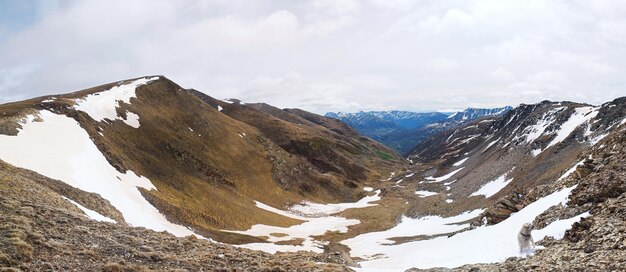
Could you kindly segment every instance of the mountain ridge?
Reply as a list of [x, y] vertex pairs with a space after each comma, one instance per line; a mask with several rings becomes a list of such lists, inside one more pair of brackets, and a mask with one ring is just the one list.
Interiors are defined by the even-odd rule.
[[487, 116], [498, 115], [502, 114], [511, 109], [510, 105], [505, 107], [488, 109], [474, 108], [468, 108], [462, 111], [449, 114], [437, 112], [384, 111], [371, 111], [367, 112], [361, 111], [356, 113], [332, 112], [326, 113], [325, 116], [339, 120], [349, 125], [361, 133], [390, 147], [405, 155], [414, 147], [422, 141], [439, 132], [459, 125], [464, 122]]

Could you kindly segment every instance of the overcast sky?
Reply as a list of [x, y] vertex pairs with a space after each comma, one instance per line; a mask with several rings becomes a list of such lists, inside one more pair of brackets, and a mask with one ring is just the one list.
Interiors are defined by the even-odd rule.
[[626, 95], [626, 1], [532, 1], [501, 1], [389, 0], [239, 1], [235, 0], [193, 1], [121, 0], [43, 1], [0, 0], [0, 103], [49, 94], [69, 92], [105, 83], [144, 75], [163, 74], [184, 87], [197, 89], [217, 98], [239, 98], [246, 102], [265, 102], [280, 107], [296, 107], [315, 112], [401, 109], [406, 110], [449, 110], [470, 107], [492, 107], [550, 100], [567, 100], [598, 104]]

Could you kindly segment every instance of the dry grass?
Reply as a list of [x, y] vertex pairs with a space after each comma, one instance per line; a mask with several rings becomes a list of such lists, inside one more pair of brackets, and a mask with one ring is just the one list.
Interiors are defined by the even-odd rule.
[[[72, 99], [110, 88], [119, 83], [113, 83], [59, 96], [53, 103], [43, 102], [48, 96], [17, 103], [1, 105], [0, 112], [7, 116], [23, 116], [25, 111], [48, 109], [76, 119], [92, 138], [111, 165], [122, 172], [130, 170], [151, 180], [158, 190], [142, 192], [144, 196], [173, 222], [187, 225], [202, 234], [221, 241], [236, 243], [259, 241], [259, 238], [220, 232], [224, 229], [246, 230], [256, 223], [285, 227], [300, 223], [299, 220], [284, 217], [255, 207], [254, 200], [279, 208], [306, 199], [318, 202], [338, 202], [353, 201], [363, 196], [359, 183], [368, 183], [399, 168], [405, 167], [406, 163], [392, 151], [357, 134], [346, 126], [334, 120], [296, 110], [273, 112], [279, 117], [241, 105], [222, 104], [224, 111], [219, 113], [212, 104], [166, 79], [162, 78], [147, 85], [140, 86], [130, 104], [122, 104], [118, 110], [120, 117], [127, 111], [139, 114], [141, 127], [135, 129], [118, 120], [110, 122], [96, 122], [84, 113], [71, 109]], [[95, 198], [75, 196], [73, 200], [118, 219], [122, 216], [96, 207], [102, 206], [86, 200]], [[14, 119], [0, 115], [0, 120], [10, 124], [16, 124]], [[69, 191], [62, 188], [56, 189], [65, 196]], [[381, 152], [389, 155], [380, 158]]]

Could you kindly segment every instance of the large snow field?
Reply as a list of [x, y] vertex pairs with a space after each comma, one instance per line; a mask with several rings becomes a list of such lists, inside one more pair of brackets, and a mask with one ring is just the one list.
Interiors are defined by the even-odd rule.
[[466, 212], [456, 216], [445, 218], [437, 216], [428, 216], [417, 218], [412, 218], [403, 216], [401, 223], [388, 230], [377, 232], [366, 233], [350, 239], [340, 242], [351, 247], [351, 255], [366, 258], [370, 258], [374, 255], [381, 253], [380, 250], [386, 248], [394, 242], [388, 238], [400, 237], [404, 237], [422, 235], [432, 235], [449, 233], [461, 230], [469, 226], [469, 224], [458, 224], [458, 222], [462, 222], [473, 218], [481, 214], [484, 210], [473, 210], [475, 211]]
[[[320, 241], [315, 240], [312, 236], [324, 235], [328, 231], [336, 231], [344, 233], [348, 231], [348, 226], [359, 224], [361, 221], [354, 219], [348, 219], [331, 215], [350, 208], [362, 208], [376, 205], [368, 202], [376, 201], [380, 199], [379, 194], [381, 190], [377, 190], [375, 194], [371, 196], [367, 196], [358, 201], [353, 203], [321, 204], [309, 202], [292, 207], [292, 209], [288, 211], [277, 209], [257, 201], [256, 206], [262, 209], [284, 216], [304, 221], [303, 223], [288, 227], [280, 227], [261, 224], [253, 225], [250, 229], [243, 231], [228, 231], [230, 232], [255, 236], [267, 236], [270, 243], [254, 243], [239, 245], [241, 247], [275, 253], [279, 251], [284, 252], [293, 252], [302, 250], [322, 253], [325, 243]], [[278, 245], [273, 243], [284, 241], [294, 240], [295, 239], [303, 239], [302, 245]], [[277, 233], [281, 234], [276, 236], [271, 235]]]
[[[467, 264], [500, 262], [511, 256], [520, 256], [516, 236], [523, 223], [532, 222], [534, 218], [552, 206], [566, 203], [569, 194], [576, 187], [572, 186], [553, 193], [534, 202], [518, 212], [513, 214], [507, 219], [495, 225], [479, 227], [473, 230], [462, 232], [450, 237], [444, 236], [427, 240], [409, 242], [397, 245], [385, 245], [385, 239], [396, 237], [408, 237], [423, 234], [430, 234], [445, 233], [463, 228], [467, 225], [448, 225], [479, 215], [478, 211], [472, 212], [449, 218], [427, 217], [415, 219], [404, 218], [401, 224], [389, 230], [380, 232], [363, 234], [351, 239], [346, 240], [341, 242], [350, 247], [352, 255], [368, 259], [360, 263], [361, 267], [356, 271], [403, 271], [412, 267], [421, 268], [444, 267], [452, 268]], [[533, 238], [537, 241], [549, 236], [561, 239], [566, 229], [570, 228], [572, 224], [589, 214], [585, 213], [569, 219], [561, 220], [552, 223], [546, 227], [532, 232]]]
[[143, 188], [147, 190], [157, 190], [147, 178], [139, 176], [130, 170], [122, 174], [112, 167], [87, 134], [74, 119], [43, 110], [38, 113], [44, 122], [35, 122], [33, 117], [29, 116], [16, 136], [0, 135], [0, 159], [13, 165], [31, 170], [48, 177], [59, 180], [84, 191], [96, 193], [109, 201], [115, 208], [121, 212], [126, 222], [133, 226], [144, 227], [157, 231], [167, 231], [177, 236], [186, 236], [194, 233], [185, 227], [168, 222], [164, 216], [142, 196], [138, 188]]

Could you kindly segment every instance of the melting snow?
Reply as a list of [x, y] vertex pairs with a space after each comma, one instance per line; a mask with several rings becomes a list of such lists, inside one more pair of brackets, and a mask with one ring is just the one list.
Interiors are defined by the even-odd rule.
[[99, 194], [110, 202], [115, 208], [121, 212], [126, 222], [133, 226], [144, 227], [158, 231], [167, 231], [177, 236], [185, 236], [194, 234], [190, 230], [182, 226], [168, 222], [164, 216], [142, 196], [138, 188], [143, 188], [149, 190], [156, 190], [154, 186], [147, 178], [138, 176], [132, 171], [121, 173], [111, 166], [86, 133], [74, 119], [47, 111], [42, 111], [38, 113], [44, 122], [28, 122], [23, 125], [17, 136], [0, 135], [0, 158], [7, 162], [16, 166], [32, 170], [51, 178], [57, 179], [82, 190]]
[[486, 151], [487, 150], [492, 146], [498, 142], [501, 138], [501, 137], [491, 142], [484, 148], [482, 152]]
[[531, 154], [536, 157], [538, 155], [542, 152], [542, 149], [535, 149], [531, 151]]
[[594, 138], [591, 139], [590, 142], [591, 145], [594, 145], [601, 141], [603, 139], [611, 133], [607, 133], [599, 135]]
[[579, 107], [581, 108], [576, 108], [575, 112], [571, 115], [567, 121], [562, 124], [558, 132], [556, 137], [544, 148], [544, 150], [564, 140], [579, 126], [593, 118], [598, 114], [598, 109], [593, 107]]
[[[241, 247], [275, 253], [279, 251], [284, 252], [293, 252], [302, 250], [323, 253], [323, 247], [328, 242], [317, 241], [311, 237], [325, 234], [328, 231], [335, 231], [343, 233], [347, 232], [349, 226], [359, 224], [359, 220], [340, 217], [329, 215], [351, 208], [361, 208], [375, 205], [377, 204], [368, 204], [368, 202], [379, 200], [379, 196], [380, 190], [377, 190], [375, 195], [366, 197], [355, 203], [324, 204], [308, 203], [305, 205], [297, 205], [293, 207], [288, 211], [277, 209], [257, 201], [256, 202], [257, 207], [284, 216], [291, 218], [305, 221], [304, 223], [288, 227], [280, 227], [258, 224], [245, 231], [228, 231], [230, 232], [256, 236], [267, 236], [270, 243], [254, 243], [239, 245]], [[289, 241], [295, 239], [303, 239], [302, 245], [278, 245], [273, 243], [284, 241]], [[277, 237], [270, 234], [280, 233], [282, 237]]]
[[534, 125], [533, 125], [524, 130], [527, 131], [526, 138], [526, 143], [530, 143], [540, 137], [544, 132], [546, 128], [554, 122], [556, 117], [556, 113], [565, 108], [566, 107], [561, 107], [552, 110], [544, 114], [540, 120]]
[[220, 113], [223, 109], [219, 104], [217, 107], [217, 108]]
[[88, 218], [98, 221], [103, 222], [117, 223], [116, 221], [112, 219], [102, 215], [99, 213], [95, 211], [89, 209], [72, 200], [68, 198], [63, 196], [63, 198], [76, 206], [84, 212]]
[[369, 192], [373, 191], [373, 188], [371, 187], [364, 187], [363, 190]]
[[557, 181], [561, 180], [567, 177], [571, 174], [576, 170], [578, 166], [583, 165], [584, 161], [585, 160], [581, 160], [581, 161], [577, 163], [571, 168], [565, 172], [562, 176], [557, 179]]
[[407, 175], [404, 176], [407, 178], [411, 177], [416, 173], [411, 173]]
[[453, 166], [456, 166], [454, 167], [462, 165], [468, 158], [469, 160], [469, 157], [462, 159], [459, 161], [453, 164]]
[[453, 171], [446, 175], [442, 176], [436, 178], [431, 176], [425, 178], [427, 183], [432, 183], [444, 181], [453, 176], [464, 168], [465, 167], [462, 167], [458, 169]]
[[134, 128], [139, 128], [140, 126], [139, 117], [137, 114], [130, 112], [126, 112], [126, 116], [127, 116], [126, 120], [124, 120], [125, 123], [130, 126]]
[[471, 194], [470, 196], [473, 196], [484, 195], [486, 199], [496, 194], [513, 180], [513, 178], [506, 180], [505, 179], [505, 178], [507, 174], [504, 174], [496, 179], [485, 184], [477, 191]]
[[422, 190], [420, 191], [416, 191], [415, 194], [416, 194], [420, 197], [424, 198], [425, 197], [436, 195], [439, 193], [428, 191]]
[[373, 206], [378, 205], [370, 203], [381, 199], [380, 194], [381, 190], [376, 190], [374, 195], [365, 197], [356, 202], [352, 203], [346, 203], [324, 204], [315, 203], [307, 201], [304, 201], [300, 204], [295, 205], [290, 208], [291, 211], [302, 214], [312, 216], [330, 215], [352, 208], [361, 208]]
[[[96, 121], [100, 122], [105, 119], [114, 120], [123, 120], [117, 116], [116, 108], [120, 107], [120, 102], [129, 104], [131, 98], [136, 97], [136, 88], [159, 78], [157, 77], [153, 77], [151, 78], [141, 78], [127, 84], [113, 87], [109, 90], [91, 94], [76, 100], [75, 109], [85, 112]], [[135, 124], [138, 126], [138, 116], [135, 114], [132, 118], [136, 117], [137, 121], [131, 120], [129, 122], [125, 122], [130, 125]]]
[[[574, 187], [570, 187], [553, 193], [534, 202], [518, 212], [513, 214], [507, 219], [495, 225], [479, 227], [473, 230], [462, 232], [450, 237], [443, 236], [427, 240], [408, 242], [403, 244], [380, 246], [390, 237], [408, 237], [418, 235], [428, 235], [445, 233], [463, 229], [466, 225], [451, 225], [452, 223], [464, 221], [479, 215], [482, 211], [478, 211], [449, 218], [433, 217], [427, 217], [416, 219], [410, 219], [404, 218], [402, 223], [387, 231], [364, 234], [341, 242], [351, 248], [351, 255], [369, 259], [359, 263], [363, 268], [356, 268], [357, 271], [401, 271], [414, 267], [421, 268], [444, 267], [452, 268], [468, 264], [501, 262], [512, 256], [520, 256], [516, 238], [519, 229], [523, 223], [532, 222], [535, 217], [554, 205], [564, 204]], [[572, 218], [553, 222], [543, 229], [532, 231], [533, 238], [538, 241], [550, 236], [561, 239], [566, 229], [589, 213], [583, 213]], [[409, 219], [411, 224], [403, 223]], [[378, 254], [378, 259], [371, 258]]]
[[[428, 216], [417, 218], [412, 218], [403, 216], [399, 224], [388, 230], [377, 232], [366, 233], [340, 242], [351, 248], [351, 255], [367, 259], [379, 253], [384, 253], [393, 248], [408, 244], [393, 245], [394, 242], [388, 238], [401, 237], [408, 237], [422, 235], [431, 235], [444, 234], [458, 231], [471, 226], [467, 223], [463, 224], [458, 223], [477, 217], [484, 211], [482, 210], [476, 210], [463, 213], [456, 216], [444, 218], [437, 216]], [[388, 255], [391, 260], [396, 256]], [[410, 251], [404, 254], [413, 254]], [[396, 267], [394, 271], [400, 269]]]

